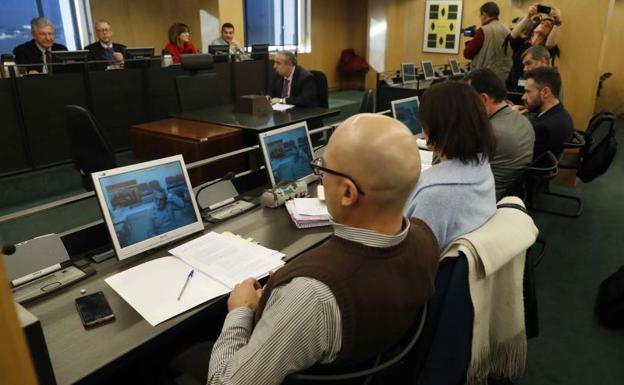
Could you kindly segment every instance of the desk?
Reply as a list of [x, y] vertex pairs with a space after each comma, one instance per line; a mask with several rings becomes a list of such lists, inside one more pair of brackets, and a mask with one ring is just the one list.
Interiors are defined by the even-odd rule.
[[[152, 160], [178, 154], [182, 154], [186, 163], [192, 162], [233, 151], [244, 147], [243, 136], [241, 130], [216, 124], [172, 118], [134, 125], [131, 129], [131, 139], [133, 152], [137, 158], [144, 160]], [[209, 180], [218, 178], [230, 171], [241, 172], [247, 169], [247, 159], [245, 155], [241, 154], [189, 171], [192, 185], [196, 186]]]
[[221, 125], [259, 132], [300, 122], [315, 119], [321, 119], [338, 115], [341, 112], [337, 109], [329, 109], [317, 107], [297, 107], [284, 111], [275, 111], [266, 115], [255, 115], [233, 112], [234, 105], [228, 104], [199, 110], [182, 112], [172, 114], [172, 116], [177, 118]]
[[[218, 303], [219, 299], [212, 300], [198, 307], [154, 327], [150, 325], [103, 281], [106, 277], [151, 259], [168, 255], [167, 250], [189, 240], [185, 239], [143, 258], [133, 258], [123, 261], [109, 260], [95, 266], [96, 274], [47, 298], [30, 304], [25, 307], [41, 321], [57, 383], [63, 384], [92, 379], [95, 372], [104, 373], [121, 360], [151, 341], [175, 332], [175, 328], [184, 328], [183, 323], [212, 310], [210, 306]], [[327, 227], [297, 230], [284, 207], [276, 209], [258, 207], [249, 212], [217, 225], [206, 225], [206, 231], [220, 232], [227, 231], [253, 238], [264, 246], [284, 252], [288, 260], [321, 242], [331, 235], [331, 228]], [[85, 288], [89, 294], [100, 290], [104, 292], [116, 316], [114, 322], [89, 330], [84, 329], [74, 304], [74, 299], [80, 296], [80, 288]]]

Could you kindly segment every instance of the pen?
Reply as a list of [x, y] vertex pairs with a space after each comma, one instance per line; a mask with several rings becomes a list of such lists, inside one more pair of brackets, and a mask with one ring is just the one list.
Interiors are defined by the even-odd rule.
[[177, 299], [179, 301], [181, 298], [190, 280], [193, 276], [194, 272], [194, 269], [190, 271], [182, 288]]

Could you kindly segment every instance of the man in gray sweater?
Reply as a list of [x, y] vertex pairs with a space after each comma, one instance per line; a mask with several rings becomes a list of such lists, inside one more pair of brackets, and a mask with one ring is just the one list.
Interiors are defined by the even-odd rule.
[[482, 69], [470, 72], [465, 79], [480, 95], [493, 128], [496, 141], [494, 156], [490, 161], [491, 168], [495, 178], [496, 194], [497, 200], [501, 198], [505, 192], [522, 173], [531, 162], [533, 157], [533, 150], [535, 139], [535, 133], [531, 124], [527, 118], [510, 108], [505, 101], [506, 95], [505, 85], [492, 70]]

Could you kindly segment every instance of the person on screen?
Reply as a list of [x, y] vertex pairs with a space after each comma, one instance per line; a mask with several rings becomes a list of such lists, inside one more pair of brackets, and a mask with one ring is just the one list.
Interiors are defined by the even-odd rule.
[[300, 255], [271, 275], [264, 289], [254, 278], [247, 279], [235, 286], [228, 300], [228, 313], [220, 336], [213, 346], [206, 380], [205, 362], [192, 373], [202, 384], [281, 384], [290, 373], [301, 371], [318, 364], [337, 365], [362, 362], [392, 347], [412, 330], [418, 319], [421, 306], [432, 296], [438, 263], [438, 248], [431, 230], [421, 220], [409, 220], [403, 216], [402, 209], [411, 188], [418, 181], [421, 166], [417, 143], [411, 132], [399, 121], [381, 115], [358, 114], [340, 124], [330, 139], [323, 157], [314, 161], [315, 173], [321, 174], [328, 209], [334, 221], [333, 235], [321, 245]]
[[298, 65], [294, 54], [289, 51], [280, 51], [275, 55], [273, 67], [276, 73], [271, 88], [271, 104], [289, 104], [304, 107], [317, 107], [318, 103], [316, 85], [314, 77], [309, 71]]
[[227, 22], [222, 25], [221, 30], [221, 37], [214, 40], [209, 45], [228, 45], [229, 47], [230, 54], [235, 56], [236, 61], [248, 60], [251, 59], [245, 52], [238, 42], [234, 39], [235, 29], [232, 23]]
[[156, 235], [162, 234], [177, 228], [179, 225], [174, 214], [174, 210], [180, 210], [184, 208], [185, 204], [183, 199], [172, 193], [167, 193], [161, 188], [154, 189], [154, 204], [150, 216], [150, 226], [148, 230], [148, 237], [152, 237]]
[[289, 157], [293, 159], [289, 161], [282, 163], [276, 171], [276, 181], [294, 181], [312, 173], [311, 168], [309, 164], [311, 160], [305, 153], [298, 148], [296, 146]]
[[47, 19], [43, 17], [39, 17], [31, 20], [31, 32], [33, 39], [26, 43], [20, 45], [14, 48], [13, 53], [15, 57], [15, 61], [17, 65], [42, 64], [38, 66], [30, 66], [26, 69], [28, 73], [52, 73], [53, 68], [47, 64], [52, 62], [51, 51], [67, 51], [67, 48], [63, 45], [55, 43], [55, 29], [53, 24]]
[[109, 22], [105, 20], [99, 20], [95, 22], [94, 29], [95, 29], [94, 34], [97, 40], [96, 42], [86, 46], [84, 49], [89, 51], [88, 61], [98, 61], [107, 62], [100, 65], [96, 68], [107, 69], [112, 69], [121, 68], [125, 55], [126, 46], [112, 41], [113, 31]]
[[190, 31], [188, 26], [183, 23], [173, 23], [168, 31], [169, 42], [165, 48], [172, 57], [173, 64], [180, 64], [180, 55], [185, 54], [196, 54], [198, 51], [190, 41]]

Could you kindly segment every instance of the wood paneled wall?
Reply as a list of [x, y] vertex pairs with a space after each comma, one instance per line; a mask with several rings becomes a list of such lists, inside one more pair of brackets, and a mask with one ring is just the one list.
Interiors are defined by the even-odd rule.
[[624, 0], [616, 0], [614, 5], [613, 14], [608, 25], [606, 41], [600, 73], [611, 72], [613, 75], [610, 79], [604, 82], [604, 86], [601, 91], [601, 96], [597, 98], [596, 108], [596, 112], [605, 111], [609, 111], [619, 115], [624, 114], [624, 50], [622, 50], [622, 39], [624, 36]]

